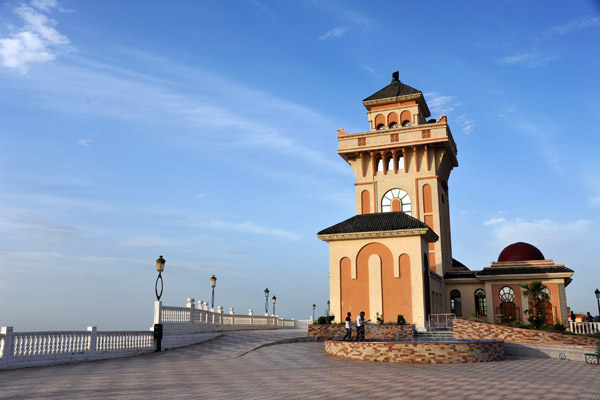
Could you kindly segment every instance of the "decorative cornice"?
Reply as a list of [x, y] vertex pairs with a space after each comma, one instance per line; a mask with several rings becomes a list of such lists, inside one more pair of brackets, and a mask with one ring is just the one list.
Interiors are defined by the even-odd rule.
[[378, 238], [404, 237], [409, 236], [424, 236], [428, 242], [435, 242], [437, 238], [430, 229], [421, 228], [419, 229], [409, 229], [385, 231], [361, 232], [317, 235], [318, 238], [326, 242], [332, 241], [349, 240], [361, 239]]

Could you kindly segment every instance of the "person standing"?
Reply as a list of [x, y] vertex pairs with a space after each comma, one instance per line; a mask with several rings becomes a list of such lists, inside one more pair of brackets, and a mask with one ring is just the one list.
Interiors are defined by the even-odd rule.
[[347, 340], [351, 339], [351, 334], [352, 330], [351, 323], [351, 314], [349, 311], [345, 320], [346, 335], [344, 336], [342, 340]]
[[369, 321], [365, 321], [364, 317], [366, 313], [362, 310], [357, 318], [357, 331], [356, 340], [365, 340], [365, 323]]

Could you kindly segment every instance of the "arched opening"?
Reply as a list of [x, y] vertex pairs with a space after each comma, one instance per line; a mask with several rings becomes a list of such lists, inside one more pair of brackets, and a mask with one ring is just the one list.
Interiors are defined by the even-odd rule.
[[503, 323], [511, 322], [517, 320], [517, 310], [516, 306], [514, 302], [515, 297], [515, 293], [513, 289], [509, 286], [505, 286], [500, 289], [499, 295], [501, 300], [500, 311], [500, 318]]
[[399, 155], [398, 158], [398, 163], [397, 161], [398, 166], [398, 170], [400, 170], [404, 171], [405, 167], [404, 162], [404, 157], [401, 155]]
[[396, 198], [394, 198], [391, 203], [391, 211], [393, 212], [397, 212], [401, 211], [401, 209], [402, 205], [400, 200]]
[[387, 159], [386, 163], [387, 165], [387, 171], [393, 171], [394, 169], [393, 157], [389, 156]]
[[384, 164], [383, 163], [383, 159], [380, 157], [376, 159], [376, 171], [379, 172], [383, 172], [383, 168]]
[[412, 125], [411, 124], [412, 118], [411, 112], [407, 110], [405, 110], [401, 113], [400, 118], [401, 123], [402, 121], [402, 125], [403, 127]]
[[399, 119], [398, 118], [398, 114], [395, 112], [390, 112], [387, 117], [388, 121], [387, 122], [389, 127], [392, 128], [397, 128], [398, 126]]
[[451, 313], [452, 313], [459, 317], [462, 316], [461, 292], [455, 289], [451, 291], [450, 296], [450, 303]]
[[375, 122], [374, 124], [377, 130], [384, 129], [386, 125], [386, 123], [385, 118], [383, 114], [378, 114], [375, 118]]
[[477, 317], [482, 316], [487, 316], [487, 310], [486, 295], [484, 290], [482, 289], [477, 289], [474, 293], [475, 302], [476, 314]]

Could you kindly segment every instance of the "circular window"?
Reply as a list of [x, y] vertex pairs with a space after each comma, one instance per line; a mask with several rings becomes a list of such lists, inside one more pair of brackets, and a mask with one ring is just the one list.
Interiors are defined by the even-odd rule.
[[513, 302], [514, 300], [515, 294], [514, 290], [510, 287], [506, 286], [501, 289], [499, 293], [501, 301], [504, 302]]

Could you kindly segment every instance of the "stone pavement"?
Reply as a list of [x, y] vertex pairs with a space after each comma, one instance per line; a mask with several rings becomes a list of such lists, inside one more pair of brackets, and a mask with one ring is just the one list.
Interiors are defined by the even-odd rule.
[[187, 399], [345, 399], [353, 398], [410, 399], [600, 399], [600, 366], [591, 366], [584, 363], [549, 359], [509, 359], [497, 362], [447, 365], [388, 364], [337, 358], [324, 354], [324, 344], [312, 342], [258, 346], [305, 335], [303, 331], [267, 331], [228, 332], [214, 340], [190, 347], [126, 358], [57, 366], [0, 371], [0, 398], [5, 399]]

